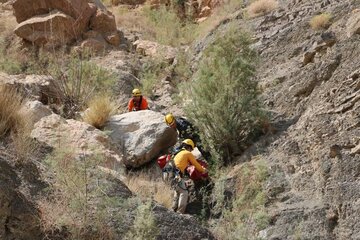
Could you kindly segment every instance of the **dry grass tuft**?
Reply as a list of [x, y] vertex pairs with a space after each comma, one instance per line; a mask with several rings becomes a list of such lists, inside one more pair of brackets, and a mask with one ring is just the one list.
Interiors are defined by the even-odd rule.
[[321, 29], [325, 29], [330, 26], [331, 15], [328, 13], [322, 13], [322, 14], [315, 16], [311, 19], [309, 23], [312, 29], [317, 30]]
[[15, 131], [24, 125], [24, 120], [20, 113], [20, 109], [22, 108], [23, 104], [23, 97], [17, 92], [15, 88], [10, 87], [6, 86], [0, 86], [0, 138], [11, 131]]
[[[169, 185], [162, 181], [161, 175], [159, 173], [155, 173], [143, 171], [139, 173], [135, 173], [129, 176], [126, 184], [132, 192], [138, 193], [138, 196], [145, 199], [152, 198], [159, 203], [168, 208], [171, 208], [172, 201], [172, 197], [173, 193]], [[152, 176], [157, 176], [154, 178], [150, 177]]]
[[102, 128], [108, 119], [115, 113], [116, 109], [116, 105], [111, 101], [110, 97], [102, 95], [100, 96], [96, 96], [88, 103], [89, 109], [85, 111], [84, 116], [83, 118], [85, 122], [99, 129], [103, 129]]
[[257, 0], [249, 5], [247, 9], [248, 11], [249, 17], [255, 17], [264, 15], [272, 11], [278, 7], [278, 2], [274, 0]]

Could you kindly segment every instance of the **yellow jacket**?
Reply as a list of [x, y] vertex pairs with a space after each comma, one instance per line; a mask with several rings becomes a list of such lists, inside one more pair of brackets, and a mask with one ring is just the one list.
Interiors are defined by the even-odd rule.
[[195, 166], [196, 169], [202, 173], [206, 172], [205, 171], [205, 170], [198, 162], [195, 158], [193, 154], [187, 150], [182, 149], [174, 158], [174, 162], [176, 167], [183, 173], [188, 165], [189, 165], [189, 163]]

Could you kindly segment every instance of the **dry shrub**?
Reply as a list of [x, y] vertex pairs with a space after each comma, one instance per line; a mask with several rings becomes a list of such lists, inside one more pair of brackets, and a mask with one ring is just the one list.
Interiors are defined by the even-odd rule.
[[17, 92], [15, 88], [6, 86], [2, 85], [4, 86], [0, 86], [0, 138], [6, 134], [10, 131], [16, 131], [20, 126], [24, 124], [24, 120], [20, 114], [20, 110], [23, 105], [23, 97]]
[[330, 24], [331, 15], [328, 13], [322, 13], [322, 14], [315, 16], [311, 19], [309, 23], [312, 29], [317, 30], [322, 29], [326, 29]]
[[249, 5], [247, 9], [250, 17], [255, 17], [267, 14], [273, 10], [278, 7], [278, 2], [274, 0], [257, 0]]
[[110, 97], [102, 95], [100, 96], [96, 96], [88, 103], [89, 109], [85, 111], [84, 116], [83, 118], [85, 122], [99, 129], [101, 129], [109, 118], [115, 113], [116, 109], [116, 105], [111, 101]]
[[[142, 171], [139, 173], [135, 173], [130, 175], [126, 184], [132, 192], [134, 192], [140, 197], [145, 199], [149, 198], [153, 198], [154, 200], [168, 208], [170, 208], [172, 203], [172, 191], [169, 185], [162, 181], [160, 173], [156, 173], [149, 171]], [[150, 177], [152, 176], [157, 176], [154, 178]]]
[[56, 201], [50, 201], [44, 198], [37, 202], [39, 207], [40, 213], [40, 218], [41, 228], [45, 235], [45, 239], [53, 239], [54, 236], [59, 235], [66, 234], [60, 223], [68, 223], [72, 221], [71, 216], [63, 213], [67, 211], [65, 203], [59, 199]]
[[33, 124], [32, 117], [30, 114], [20, 112], [20, 116], [22, 119], [21, 123], [17, 126], [16, 132], [12, 132], [12, 143], [13, 145], [19, 160], [23, 162], [30, 158], [36, 154], [37, 154], [38, 146], [35, 140], [30, 137], [31, 132], [33, 128]]

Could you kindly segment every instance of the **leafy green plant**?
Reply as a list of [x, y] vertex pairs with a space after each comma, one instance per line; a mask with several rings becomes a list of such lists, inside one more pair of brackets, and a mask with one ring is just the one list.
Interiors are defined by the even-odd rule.
[[209, 148], [214, 158], [212, 164], [218, 164], [229, 163], [232, 156], [241, 153], [258, 133], [265, 116], [258, 98], [259, 92], [257, 86], [257, 82], [253, 79], [257, 58], [257, 53], [250, 47], [251, 41], [248, 33], [231, 28], [224, 36], [218, 37], [216, 41], [205, 51], [198, 70], [189, 86], [184, 86], [182, 94], [184, 100], [187, 104], [185, 109], [187, 114], [194, 122], [200, 132], [202, 140]]

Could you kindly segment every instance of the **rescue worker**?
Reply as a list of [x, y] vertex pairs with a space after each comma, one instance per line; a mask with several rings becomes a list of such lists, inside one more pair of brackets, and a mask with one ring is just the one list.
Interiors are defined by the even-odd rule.
[[201, 166], [195, 158], [191, 152], [195, 146], [194, 142], [190, 139], [185, 139], [182, 143], [182, 150], [177, 153], [174, 158], [174, 163], [176, 171], [175, 177], [172, 185], [174, 189], [174, 196], [173, 200], [172, 209], [180, 213], [184, 213], [188, 202], [189, 194], [189, 190], [188, 188], [191, 184], [191, 180], [185, 174], [186, 168], [190, 165], [194, 165], [196, 169], [202, 173], [206, 173], [207, 169]]
[[132, 90], [132, 98], [129, 100], [128, 105], [128, 110], [129, 112], [134, 111], [144, 110], [149, 109], [147, 100], [146, 99], [142, 94], [140, 90], [136, 88]]
[[201, 154], [205, 159], [205, 160], [209, 160], [210, 156], [210, 153], [206, 151], [205, 150], [201, 143], [200, 137], [197, 133], [197, 130], [189, 121], [182, 117], [178, 117], [176, 118], [170, 113], [165, 116], [165, 121], [168, 126], [176, 130], [177, 130], [180, 140], [188, 139], [192, 139], [197, 143], [197, 147]]

